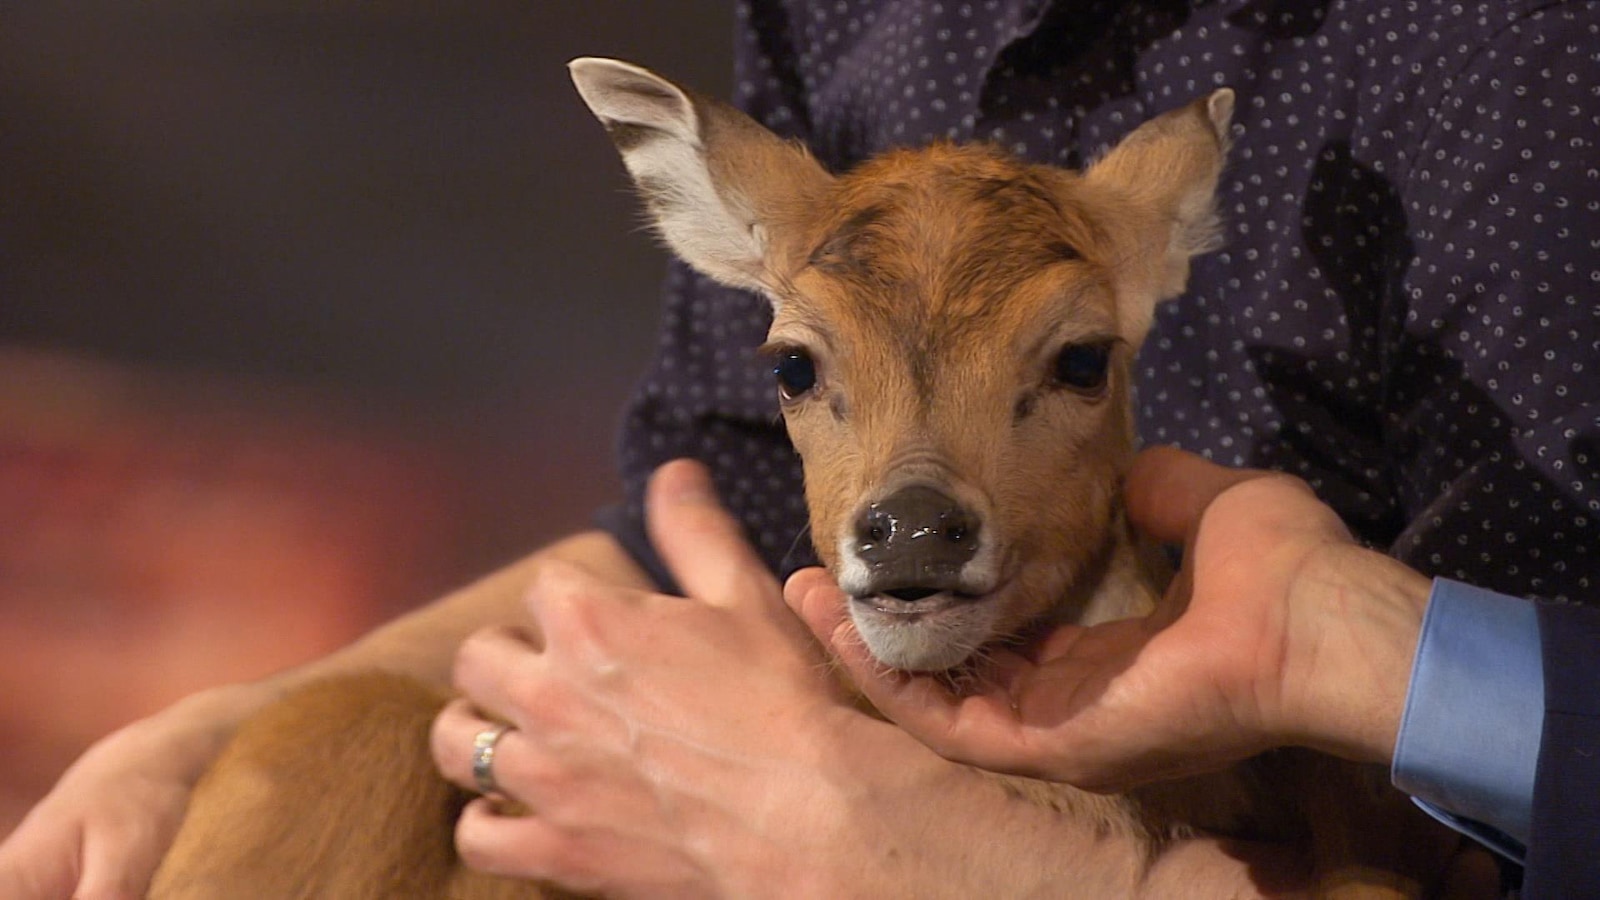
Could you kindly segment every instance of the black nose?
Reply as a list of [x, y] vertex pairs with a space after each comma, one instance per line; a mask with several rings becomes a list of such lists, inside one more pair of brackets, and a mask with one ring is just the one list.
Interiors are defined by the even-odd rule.
[[868, 507], [856, 521], [856, 553], [871, 573], [872, 593], [885, 593], [903, 600], [916, 600], [958, 587], [962, 568], [974, 557], [979, 545], [979, 519], [948, 496], [926, 485], [905, 488]]

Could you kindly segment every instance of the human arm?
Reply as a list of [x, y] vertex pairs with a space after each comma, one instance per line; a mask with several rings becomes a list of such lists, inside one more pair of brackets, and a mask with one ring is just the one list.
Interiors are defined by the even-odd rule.
[[1521, 864], [1528, 841], [1534, 786], [1545, 706], [1538, 609], [1534, 603], [1445, 579], [1436, 579], [1423, 624], [1391, 770], [1392, 783], [1415, 798], [1426, 812]]
[[1394, 782], [1439, 819], [1525, 866], [1524, 897], [1589, 896], [1600, 890], [1600, 855], [1596, 855], [1595, 824], [1600, 821], [1600, 693], [1600, 666], [1594, 662], [1600, 643], [1600, 610], [1582, 605], [1533, 602], [1439, 579], [1424, 624], [1393, 769]]
[[527, 597], [543, 640], [500, 628], [463, 644], [456, 682], [468, 700], [452, 704], [434, 725], [434, 755], [446, 777], [470, 789], [472, 738], [494, 717], [516, 726], [497, 745], [493, 767], [500, 790], [529, 807], [528, 816], [497, 816], [486, 799], [473, 802], [459, 821], [457, 847], [472, 866], [614, 896], [1058, 896], [1071, 884], [1085, 896], [1250, 896], [1291, 893], [1304, 875], [1303, 860], [1287, 848], [1203, 839], [1176, 842], [1147, 867], [1142, 845], [1013, 796], [990, 777], [945, 761], [903, 732], [860, 711], [841, 688], [816, 645], [782, 605], [777, 584], [755, 557], [695, 466], [669, 465], [651, 484], [652, 534], [691, 600], [609, 587], [575, 570], [550, 567]]
[[980, 688], [957, 694], [935, 678], [882, 672], [850, 637], [837, 589], [817, 571], [791, 578], [787, 599], [830, 646], [873, 704], [946, 756], [989, 768], [1057, 779], [1103, 791], [1214, 769], [1273, 746], [1304, 745], [1356, 760], [1386, 761], [1391, 757], [1429, 581], [1396, 562], [1355, 544], [1337, 517], [1300, 482], [1284, 476], [1226, 469], [1168, 447], [1143, 452], [1128, 479], [1129, 516], [1159, 540], [1187, 541], [1186, 564], [1165, 600], [1169, 609], [1183, 611], [1174, 621], [1126, 620], [1089, 627], [1062, 626], [1029, 656], [1000, 651]]
[[447, 684], [453, 651], [464, 635], [488, 623], [521, 620], [520, 596], [528, 580], [551, 559], [559, 559], [624, 584], [643, 584], [643, 576], [608, 536], [590, 533], [572, 537], [375, 631], [350, 646], [327, 657], [257, 682], [224, 686], [201, 692], [102, 739], [69, 768], [54, 788], [0, 846], [0, 896], [22, 900], [74, 897], [80, 900], [140, 896], [180, 825], [192, 787], [244, 719], [296, 686], [342, 672], [379, 668], [407, 673], [426, 681]]
[[1545, 718], [1536, 779], [1524, 889], [1526, 898], [1600, 896], [1600, 855], [1597, 851], [1596, 823], [1600, 823], [1600, 666], [1596, 662], [1596, 648], [1600, 646], [1600, 610], [1575, 605], [1541, 604], [1539, 608], [1542, 653], [1545, 672]]
[[[980, 690], [955, 695], [937, 679], [887, 674], [860, 657], [837, 610], [838, 591], [818, 572], [792, 578], [787, 598], [831, 644], [866, 695], [897, 721], [947, 756], [994, 768], [1040, 774], [1106, 790], [1209, 769], [1271, 747], [1302, 744], [1358, 760], [1395, 762], [1395, 781], [1453, 826], [1520, 860], [1522, 854], [1469, 817], [1527, 840], [1529, 795], [1545, 707], [1539, 677], [1539, 633], [1513, 635], [1536, 610], [1532, 603], [1442, 581], [1431, 583], [1378, 553], [1357, 547], [1302, 484], [1282, 476], [1226, 470], [1179, 451], [1162, 448], [1141, 455], [1127, 484], [1131, 518], [1169, 541], [1187, 536], [1185, 565], [1168, 600], [1177, 618], [1061, 629], [1033, 656], [1001, 653]], [[1572, 723], [1593, 729], [1598, 709], [1579, 691]], [[1584, 805], [1541, 775], [1553, 809]], [[1514, 656], [1531, 651], [1535, 683], [1506, 669]], [[1590, 819], [1545, 815], [1547, 828], [1582, 830]], [[1453, 871], [1467, 883], [1494, 872]], [[1484, 858], [1461, 857], [1457, 866], [1484, 867]]]

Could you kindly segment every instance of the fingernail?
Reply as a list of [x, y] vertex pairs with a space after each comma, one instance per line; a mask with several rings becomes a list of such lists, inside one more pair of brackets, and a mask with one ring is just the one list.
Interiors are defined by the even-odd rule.
[[715, 500], [715, 494], [705, 468], [686, 458], [671, 461], [664, 464], [652, 474], [650, 489], [657, 502], [666, 502], [676, 504], [691, 503], [704, 503]]
[[668, 499], [675, 503], [684, 504], [712, 504], [716, 502], [716, 495], [709, 479], [701, 471], [684, 472], [677, 482], [671, 485]]

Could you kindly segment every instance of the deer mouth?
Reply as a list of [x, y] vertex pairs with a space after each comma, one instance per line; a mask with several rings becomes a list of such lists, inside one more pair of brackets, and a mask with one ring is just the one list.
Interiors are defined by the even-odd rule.
[[908, 614], [933, 612], [957, 605], [982, 601], [998, 592], [1000, 577], [992, 561], [993, 551], [980, 554], [980, 558], [956, 564], [912, 556], [867, 561], [847, 550], [841, 556], [843, 564], [835, 575], [840, 585], [856, 602], [879, 606], [884, 613]]
[[895, 617], [903, 621], [915, 621], [925, 616], [936, 615], [953, 607], [982, 601], [986, 595], [948, 589], [930, 588], [900, 588], [852, 598], [855, 603], [862, 604], [875, 613]]
[[956, 588], [898, 588], [851, 598], [849, 613], [858, 633], [875, 660], [888, 667], [911, 672], [944, 672], [961, 666], [984, 645], [994, 642], [1003, 604], [997, 603], [998, 589], [980, 593]]

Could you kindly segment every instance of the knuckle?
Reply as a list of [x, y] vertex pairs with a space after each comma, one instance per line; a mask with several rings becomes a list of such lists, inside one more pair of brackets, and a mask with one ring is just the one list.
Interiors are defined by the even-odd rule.
[[542, 561], [531, 574], [526, 589], [527, 594], [531, 597], [543, 599], [562, 590], [562, 586], [570, 582], [574, 577], [572, 567], [562, 559], [550, 558]]
[[588, 726], [593, 717], [590, 703], [580, 690], [562, 677], [535, 674], [508, 684], [507, 698], [512, 707], [511, 714], [522, 730], [520, 740], [534, 744], [545, 744], [559, 737], [578, 738], [588, 734]]
[[545, 678], [531, 675], [512, 680], [505, 685], [505, 696], [513, 709], [504, 711], [511, 714], [518, 721], [528, 723], [548, 721], [548, 712], [556, 703], [551, 686]]
[[1315, 497], [1314, 493], [1308, 483], [1299, 477], [1286, 473], [1273, 471], [1254, 475], [1236, 485], [1228, 492], [1255, 499], [1281, 497], [1291, 494]]
[[593, 582], [571, 566], [558, 563], [539, 573], [529, 591], [535, 602], [536, 614], [547, 642], [554, 643], [564, 640], [585, 638], [594, 632], [595, 621], [594, 610], [599, 601], [600, 593], [594, 589]]
[[457, 693], [467, 693], [472, 665], [471, 650], [474, 638], [469, 635], [457, 649], [451, 663], [450, 684]]
[[564, 684], [553, 679], [527, 679], [527, 684], [519, 685], [513, 698], [517, 713], [526, 728], [525, 739], [532, 742], [548, 742], [557, 738], [578, 739], [587, 733], [585, 726], [591, 716], [585, 714], [586, 706], [584, 700]]
[[485, 628], [469, 634], [458, 647], [452, 664], [452, 682], [459, 689], [463, 689], [463, 682], [470, 679], [494, 638], [494, 628]]
[[457, 649], [452, 666], [452, 684], [458, 692], [471, 695], [473, 686], [481, 684], [484, 680], [497, 680], [502, 673], [496, 662], [504, 657], [507, 646], [526, 645], [530, 643], [524, 632], [515, 626], [497, 625], [481, 629], [468, 636]]
[[550, 559], [538, 568], [530, 579], [526, 593], [542, 617], [561, 614], [594, 593], [595, 578], [585, 570], [562, 559]]
[[1308, 500], [1316, 501], [1315, 495], [1308, 483], [1297, 477], [1285, 473], [1271, 472], [1251, 476], [1232, 485], [1216, 496], [1206, 510], [1206, 517], [1259, 517], [1263, 511], [1281, 509], [1285, 501], [1301, 505]]
[[562, 646], [584, 658], [609, 656], [618, 639], [615, 611], [587, 601], [583, 596], [572, 596], [563, 608], [562, 615], [548, 625], [550, 630], [547, 636], [551, 646]]

